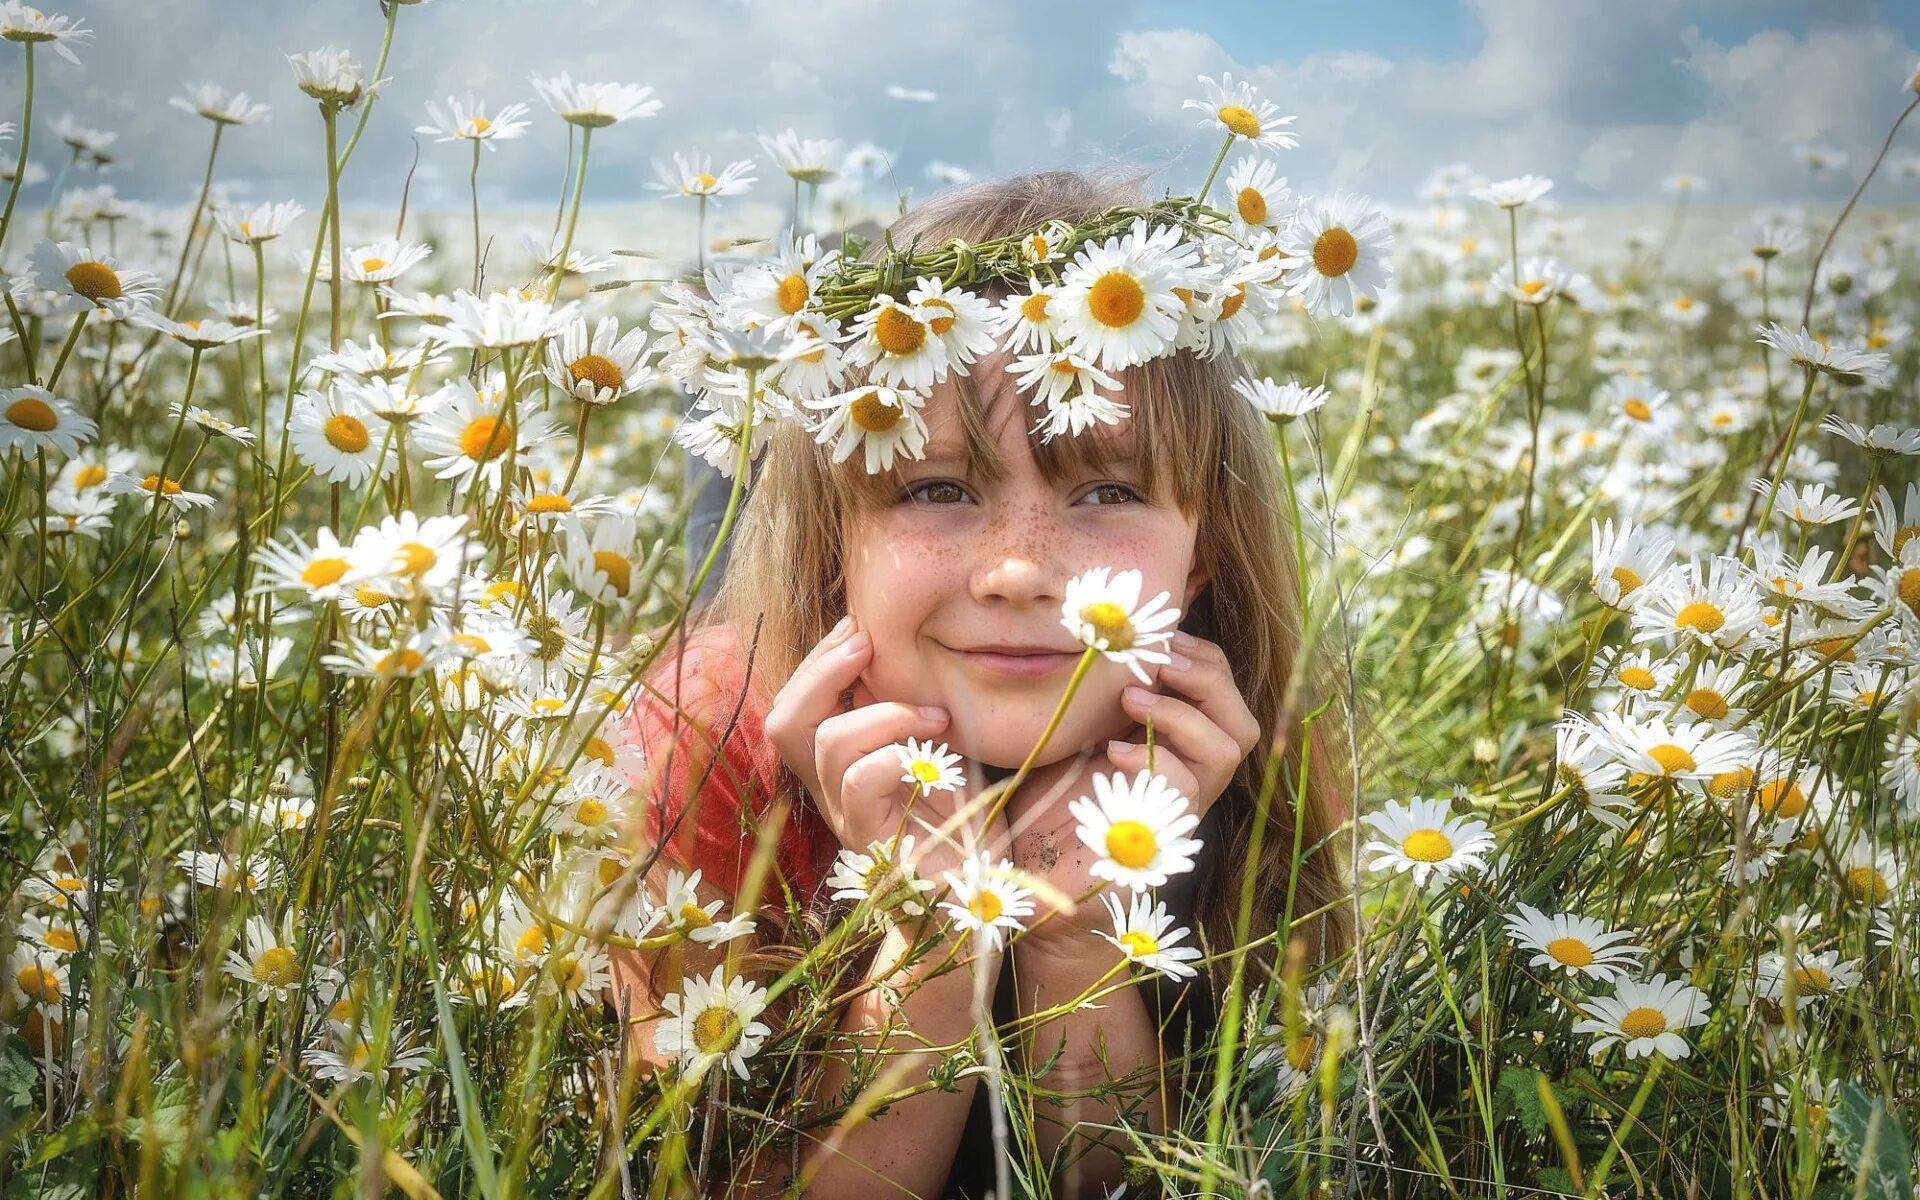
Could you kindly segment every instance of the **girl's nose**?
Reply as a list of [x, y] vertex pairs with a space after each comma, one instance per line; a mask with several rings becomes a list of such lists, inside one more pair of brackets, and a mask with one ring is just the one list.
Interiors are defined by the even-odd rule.
[[984, 604], [997, 600], [1019, 606], [1058, 604], [1063, 596], [1064, 580], [1058, 569], [1053, 539], [1029, 516], [995, 521], [981, 533], [971, 578], [974, 598]]

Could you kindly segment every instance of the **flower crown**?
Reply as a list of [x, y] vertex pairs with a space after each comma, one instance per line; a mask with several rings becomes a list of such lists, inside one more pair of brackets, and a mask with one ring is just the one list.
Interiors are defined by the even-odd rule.
[[[1291, 205], [1285, 181], [1259, 153], [1295, 144], [1271, 105], [1227, 74], [1220, 84], [1201, 76], [1209, 98], [1186, 103], [1213, 114], [1200, 123], [1226, 135], [1215, 165], [1197, 194], [1112, 209], [1080, 222], [1052, 221], [1034, 230], [973, 244], [950, 238], [935, 248], [898, 247], [884, 234], [885, 253], [869, 258], [860, 238], [824, 253], [814, 235], [789, 232], [763, 261], [707, 270], [700, 284], [669, 284], [650, 322], [677, 342], [661, 364], [676, 382], [696, 395], [702, 416], [683, 431], [682, 442], [730, 475], [757, 454], [774, 419], [798, 422], [842, 462], [861, 450], [868, 473], [891, 469], [897, 457], [922, 458], [928, 431], [922, 412], [931, 388], [998, 349], [1009, 356], [1016, 386], [1036, 408], [1043, 441], [1128, 417], [1116, 372], [1186, 350], [1208, 357], [1242, 350], [1291, 296], [1310, 312], [1352, 313], [1356, 297], [1375, 297], [1391, 273], [1389, 225], [1364, 198], [1343, 195]], [[1232, 203], [1222, 210], [1207, 203], [1213, 182], [1235, 141], [1253, 148], [1225, 179]]]

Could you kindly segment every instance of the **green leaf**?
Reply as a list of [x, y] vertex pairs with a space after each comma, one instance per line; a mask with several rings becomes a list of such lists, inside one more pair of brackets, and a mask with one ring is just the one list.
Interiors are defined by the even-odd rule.
[[1879, 1098], [1870, 1096], [1858, 1085], [1847, 1081], [1838, 1087], [1838, 1103], [1829, 1111], [1829, 1132], [1853, 1176], [1853, 1195], [1864, 1200], [1913, 1200], [1911, 1137], [1896, 1114], [1890, 1112]]
[[1530, 1136], [1538, 1137], [1546, 1132], [1548, 1120], [1546, 1110], [1541, 1101], [1535, 1080], [1539, 1072], [1519, 1065], [1508, 1065], [1501, 1073], [1496, 1088], [1497, 1092], [1507, 1097], [1511, 1102], [1512, 1109]]
[[0, 1057], [0, 1096], [4, 1096], [11, 1112], [34, 1108], [34, 1088], [37, 1081], [38, 1072], [32, 1060], [9, 1043]]

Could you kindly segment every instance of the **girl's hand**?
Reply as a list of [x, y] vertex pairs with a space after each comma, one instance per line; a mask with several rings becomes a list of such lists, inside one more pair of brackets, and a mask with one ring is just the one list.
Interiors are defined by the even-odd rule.
[[[774, 699], [764, 724], [769, 740], [815, 799], [817, 808], [843, 846], [860, 852], [901, 832], [919, 833], [915, 867], [923, 877], [938, 882], [942, 871], [956, 870], [964, 855], [957, 838], [934, 846], [917, 823], [905, 819], [913, 787], [902, 780], [903, 770], [895, 745], [911, 738], [936, 738], [950, 723], [945, 709], [875, 701], [857, 681], [873, 655], [871, 638], [850, 615], [812, 649]], [[934, 826], [945, 822], [970, 796], [963, 791], [928, 793], [913, 800], [914, 814]], [[854, 688], [855, 707], [843, 711], [842, 695]], [[987, 837], [988, 847], [1004, 845], [1004, 821], [1000, 822], [1001, 837]]]
[[[1260, 726], [1240, 694], [1223, 652], [1215, 644], [1183, 633], [1176, 636], [1170, 649], [1173, 661], [1160, 669], [1158, 694], [1130, 685], [1123, 694], [1123, 709], [1140, 721], [1126, 739], [1037, 769], [1021, 786], [1008, 806], [1016, 863], [1080, 902], [1074, 912], [1059, 912], [1036, 925], [1027, 936], [1047, 941], [1086, 937], [1091, 931], [1108, 929], [1106, 908], [1088, 893], [1113, 886], [1090, 873], [1100, 854], [1081, 841], [1068, 806], [1074, 799], [1093, 796], [1093, 775], [1117, 772], [1132, 775], [1148, 767], [1143, 724], [1150, 714], [1154, 726], [1153, 771], [1188, 798], [1190, 813], [1203, 817], [1229, 784], [1242, 761], [1261, 744]], [[1141, 703], [1139, 694], [1153, 697], [1150, 703]]]

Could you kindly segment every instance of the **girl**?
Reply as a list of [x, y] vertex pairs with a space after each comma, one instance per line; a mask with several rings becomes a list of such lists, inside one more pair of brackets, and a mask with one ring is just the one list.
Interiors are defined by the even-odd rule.
[[[1035, 768], [977, 844], [1072, 898], [1099, 886], [1067, 809], [1098, 774], [1146, 768], [1145, 723], [1152, 719], [1155, 769], [1202, 813], [1198, 867], [1159, 892], [1215, 959], [1193, 984], [1123, 988], [1007, 1040], [1013, 1057], [1038, 1072], [1033, 1138], [1063, 1195], [1102, 1196], [1120, 1181], [1125, 1139], [1100, 1127], [1164, 1131], [1177, 1123], [1181, 1089], [1166, 1068], [1212, 1029], [1212, 989], [1227, 979], [1243, 880], [1251, 881], [1252, 937], [1273, 931], [1285, 912], [1323, 914], [1293, 931], [1307, 962], [1324, 961], [1343, 949], [1349, 930], [1330, 832], [1339, 824], [1334, 745], [1317, 722], [1306, 785], [1293, 787], [1301, 764], [1294, 559], [1264, 419], [1230, 387], [1243, 371], [1236, 358], [1177, 353], [1119, 373], [1128, 419], [1043, 442], [1005, 354], [996, 350], [931, 389], [924, 454], [870, 475], [857, 459], [836, 465], [805, 430], [786, 422], [772, 433], [720, 592], [675, 653], [663, 656], [633, 717], [648, 753], [646, 849], [660, 848], [648, 878], [658, 889], [669, 867], [701, 871], [701, 900], [743, 901], [742, 886], [775, 902], [759, 909], [761, 958], [832, 904], [821, 885], [841, 847], [861, 852], [899, 830], [909, 793], [894, 746], [911, 738], [947, 743], [968, 760], [966, 789], [919, 795], [913, 813], [935, 824], [1026, 760], [1062, 695], [1080, 650], [1059, 621], [1066, 580], [1096, 565], [1143, 573], [1142, 597], [1166, 591], [1183, 612], [1168, 663], [1145, 688], [1121, 664], [1096, 659]], [[1066, 1005], [1115, 968], [1102, 904], [1040, 904], [1025, 933], [960, 970], [935, 973], [941, 954], [902, 965], [914, 938], [945, 923], [932, 905], [924, 930], [893, 928], [850, 988], [837, 1042], [803, 1081], [807, 1101], [843, 1105], [852, 1047], [886, 1050], [878, 1095], [921, 1080], [973, 1031], [975, 972], [994, 996], [996, 1021]], [[799, 1183], [809, 1196], [983, 1195], [994, 1169], [986, 1093], [970, 1073], [949, 1090], [924, 1090], [885, 1109], [801, 1130]], [[896, 248], [1007, 238], [1139, 203], [1133, 185], [1051, 172], [947, 192], [900, 219], [889, 232]], [[705, 974], [727, 955], [686, 946], [615, 955], [614, 980], [627, 1014], [654, 1015], [686, 974]], [[915, 867], [923, 880], [961, 873], [966, 852], [955, 844], [922, 844]], [[1284, 768], [1265, 817], [1255, 811], [1272, 749]], [[665, 1063], [640, 1023], [632, 1049], [647, 1064]], [[777, 1191], [792, 1160], [751, 1165]], [[1247, 862], [1255, 820], [1267, 821], [1257, 861]], [[1248, 973], [1256, 982], [1274, 971], [1270, 956]]]

